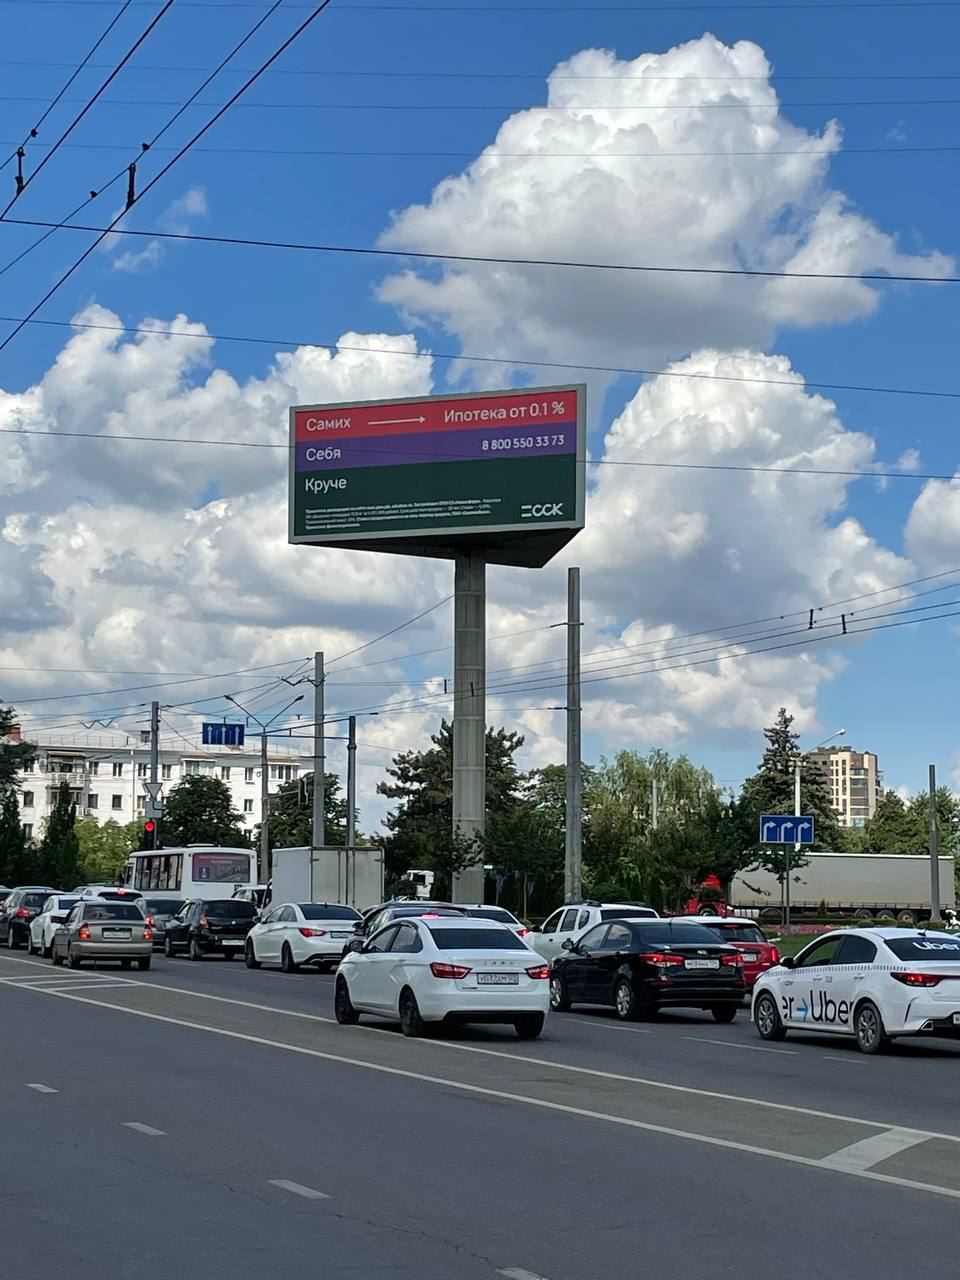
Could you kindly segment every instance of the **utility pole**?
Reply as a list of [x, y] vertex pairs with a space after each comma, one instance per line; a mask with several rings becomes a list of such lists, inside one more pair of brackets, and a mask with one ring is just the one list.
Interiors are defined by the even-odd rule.
[[356, 800], [356, 718], [353, 714], [348, 719], [347, 772], [347, 808], [346, 831], [346, 844], [349, 849], [354, 846], [356, 837], [355, 826]]
[[659, 801], [658, 780], [654, 777], [651, 781], [651, 829], [655, 831], [658, 829]]
[[[151, 706], [150, 731], [150, 759], [149, 763], [151, 790], [150, 800], [156, 807], [157, 799], [157, 791], [159, 780], [159, 747], [160, 705], [159, 701], [152, 701]], [[152, 835], [152, 849], [161, 848], [159, 821], [154, 812], [153, 816], [155, 825]]]
[[[790, 847], [787, 843], [784, 852], [785, 857], [784, 890], [784, 927], [787, 932], [790, 926]], [[794, 773], [794, 815], [799, 819], [801, 812], [801, 764], [799, 759], [795, 762]], [[794, 846], [794, 851], [798, 856], [801, 847], [798, 841]]]
[[[485, 775], [486, 720], [485, 707], [485, 648], [486, 560], [483, 550], [457, 550], [455, 557], [454, 619], [454, 681], [452, 838], [478, 844], [484, 834], [486, 798]], [[453, 902], [482, 903], [484, 899], [484, 873], [482, 859], [453, 876]]]
[[265, 885], [269, 879], [269, 802], [268, 779], [268, 738], [266, 730], [262, 728], [260, 738], [261, 772], [261, 815], [259, 849], [258, 883]]
[[941, 916], [939, 873], [939, 837], [937, 821], [936, 796], [936, 766], [929, 764], [929, 799], [928, 806], [931, 894], [931, 912], [930, 923], [938, 926], [942, 923]]
[[313, 782], [312, 845], [314, 849], [325, 846], [325, 755], [324, 722], [324, 655], [322, 651], [317, 651], [314, 660], [314, 723], [313, 746]]
[[565, 901], [578, 901], [582, 896], [582, 761], [580, 657], [581, 653], [580, 618], [580, 569], [571, 566], [568, 570], [567, 595], [567, 674], [566, 741], [565, 855]]

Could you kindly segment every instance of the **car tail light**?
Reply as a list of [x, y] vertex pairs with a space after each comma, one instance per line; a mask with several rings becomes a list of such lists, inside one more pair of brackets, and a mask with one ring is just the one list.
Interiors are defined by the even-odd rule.
[[90, 940], [91, 936], [90, 930], [88, 926], [82, 925], [78, 931], [78, 939], [83, 940]]
[[942, 976], [915, 972], [894, 971], [889, 975], [895, 980], [908, 987], [934, 987], [942, 981]]
[[778, 964], [780, 961], [780, 955], [778, 949], [775, 947], [770, 947], [770, 956], [769, 956], [771, 964]]
[[144, 930], [143, 936], [145, 941], [152, 940], [153, 936], [153, 931], [148, 922]]
[[207, 915], [200, 915], [198, 923], [200, 928], [209, 928], [209, 921]]
[[432, 962], [430, 966], [431, 972], [434, 977], [444, 979], [460, 979], [464, 978], [471, 972], [471, 968], [466, 966], [443, 962]]
[[546, 964], [530, 967], [526, 969], [526, 973], [531, 979], [538, 980], [548, 980], [550, 977], [550, 966]]
[[743, 957], [738, 951], [734, 954], [730, 955], [726, 955], [722, 957], [722, 964], [736, 966], [741, 966], [743, 962]]
[[665, 953], [641, 953], [637, 958], [648, 963], [660, 966], [672, 966], [683, 965], [684, 961], [682, 956]]
[[527, 936], [531, 931], [523, 926], [516, 931], [518, 937], [523, 937]]
[[146, 922], [147, 926], [153, 927], [155, 923], [155, 918], [151, 915], [146, 916]]
[[298, 931], [300, 935], [306, 938], [315, 937], [321, 937], [326, 936], [326, 930], [317, 930], [306, 927], [301, 927]]
[[21, 907], [15, 911], [15, 917], [20, 919], [27, 918], [30, 913], [27, 908]]

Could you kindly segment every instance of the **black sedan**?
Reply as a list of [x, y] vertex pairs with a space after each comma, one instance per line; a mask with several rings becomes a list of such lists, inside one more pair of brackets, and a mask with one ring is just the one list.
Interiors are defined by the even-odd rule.
[[187, 902], [166, 924], [164, 943], [164, 953], [169, 958], [185, 953], [196, 962], [208, 955], [218, 954], [229, 960], [236, 955], [242, 955], [247, 934], [257, 921], [258, 913], [252, 902], [235, 899], [195, 899]]
[[710, 929], [692, 924], [674, 926], [669, 920], [623, 920], [597, 925], [576, 940], [564, 942], [564, 954], [553, 961], [550, 984], [552, 1009], [563, 1013], [575, 1002], [612, 1006], [621, 1019], [627, 1020], [655, 1013], [661, 1009], [691, 1007], [710, 1011], [717, 1022], [732, 1022], [744, 996], [744, 984], [741, 958], [736, 948], [721, 942]]

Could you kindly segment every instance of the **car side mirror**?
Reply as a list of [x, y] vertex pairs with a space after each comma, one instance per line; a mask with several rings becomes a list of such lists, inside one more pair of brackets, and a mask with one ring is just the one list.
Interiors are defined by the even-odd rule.
[[562, 950], [573, 951], [576, 949], [576, 945], [572, 939], [565, 939], [561, 945]]
[[358, 937], [350, 940], [347, 944], [346, 949], [348, 953], [355, 952], [353, 953], [362, 952], [364, 945], [364, 940]]
[[782, 966], [788, 969], [792, 969], [796, 967], [796, 959], [793, 957], [784, 957], [780, 962]]

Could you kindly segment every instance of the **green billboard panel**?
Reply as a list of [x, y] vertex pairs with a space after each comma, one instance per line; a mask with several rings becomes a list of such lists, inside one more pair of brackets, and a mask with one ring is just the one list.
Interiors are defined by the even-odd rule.
[[585, 386], [567, 386], [449, 395], [411, 399], [293, 407], [291, 411], [289, 538], [294, 543], [376, 550], [432, 557], [451, 557], [464, 548], [482, 549], [490, 563], [538, 566], [546, 563], [584, 524]]

